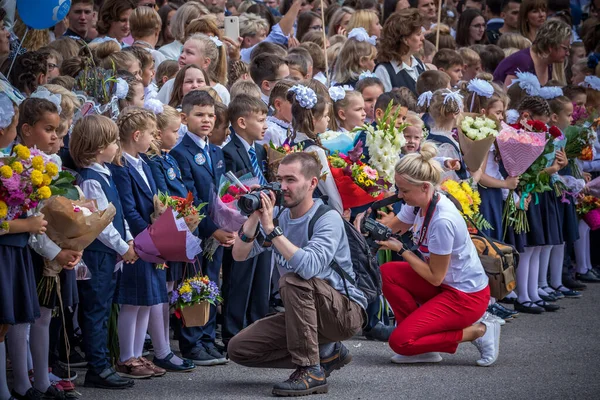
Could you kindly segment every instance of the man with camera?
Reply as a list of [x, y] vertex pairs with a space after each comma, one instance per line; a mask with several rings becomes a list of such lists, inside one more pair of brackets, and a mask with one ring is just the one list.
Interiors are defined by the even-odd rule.
[[[240, 261], [253, 257], [269, 248], [273, 249], [276, 264], [281, 273], [280, 294], [286, 311], [266, 317], [243, 330], [231, 339], [228, 346], [228, 353], [231, 360], [244, 366], [270, 368], [295, 368], [289, 379], [274, 386], [272, 394], [282, 396], [296, 396], [328, 392], [327, 375], [351, 362], [351, 356], [348, 350], [340, 341], [348, 339], [360, 330], [365, 318], [366, 298], [362, 292], [335, 272], [331, 265], [335, 263], [354, 279], [351, 255], [342, 218], [334, 209], [325, 213], [315, 222], [312, 237], [308, 233], [309, 222], [323, 201], [311, 198], [317, 186], [321, 169], [318, 161], [311, 153], [301, 152], [288, 155], [281, 161], [277, 176], [282, 190], [262, 190], [253, 194], [260, 196], [260, 204], [255, 202], [254, 211], [241, 229], [232, 250], [233, 258]], [[275, 207], [279, 200], [283, 207]], [[242, 201], [246, 206], [252, 201]]]

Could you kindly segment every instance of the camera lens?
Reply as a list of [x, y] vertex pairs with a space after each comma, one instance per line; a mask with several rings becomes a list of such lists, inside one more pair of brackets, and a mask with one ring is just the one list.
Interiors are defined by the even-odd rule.
[[248, 216], [257, 210], [261, 208], [261, 201], [259, 192], [255, 193], [251, 193], [241, 196], [238, 200], [237, 205], [241, 213]]

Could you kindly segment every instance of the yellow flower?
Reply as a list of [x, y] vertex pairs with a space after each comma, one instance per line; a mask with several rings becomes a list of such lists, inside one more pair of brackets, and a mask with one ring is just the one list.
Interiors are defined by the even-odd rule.
[[31, 155], [29, 149], [26, 147], [22, 145], [16, 145], [13, 150], [17, 156], [18, 157], [23, 160], [29, 159], [30, 155]]
[[364, 183], [365, 186], [368, 187], [372, 186], [373, 184], [374, 183], [370, 180], [366, 180]]
[[41, 186], [43, 182], [43, 173], [38, 170], [33, 170], [31, 173], [31, 180], [33, 185], [37, 186]]
[[189, 283], [184, 283], [179, 290], [180, 294], [191, 293], [192, 291], [192, 289]]
[[359, 175], [356, 179], [359, 184], [363, 184], [364, 183], [364, 179], [362, 175]]
[[43, 185], [46, 186], [50, 185], [51, 181], [52, 183], [52, 179], [48, 174], [44, 174], [43, 177]]
[[0, 200], [0, 219], [2, 219], [6, 217], [7, 216], [8, 208], [7, 204], [3, 201]]
[[46, 173], [51, 177], [53, 177], [57, 175], [58, 173], [58, 166], [55, 164], [51, 162], [49, 162], [46, 166]]
[[39, 198], [42, 199], [48, 199], [51, 195], [51, 191], [49, 187], [47, 186], [43, 186], [39, 188], [37, 192]]
[[5, 166], [0, 167], [0, 174], [3, 178], [7, 179], [12, 177], [13, 175], [13, 171], [11, 167], [7, 165], [3, 165]]
[[17, 161], [16, 161], [11, 164], [12, 169], [18, 174], [20, 174], [22, 173], [24, 168], [21, 162]]
[[43, 171], [44, 167], [44, 160], [42, 156], [34, 156], [32, 160], [32, 165], [33, 169], [39, 171]]

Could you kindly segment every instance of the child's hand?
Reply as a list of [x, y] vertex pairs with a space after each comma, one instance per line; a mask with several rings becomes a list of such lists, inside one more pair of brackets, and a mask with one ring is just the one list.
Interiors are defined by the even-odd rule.
[[449, 170], [459, 171], [461, 167], [459, 159], [452, 159], [450, 160], [446, 160], [444, 163], [445, 168]]
[[82, 252], [74, 251], [75, 250], [62, 249], [53, 261], [55, 261], [65, 269], [70, 270], [74, 268], [76, 264], [80, 261], [82, 256]]
[[351, 217], [351, 210], [349, 209], [345, 209], [343, 212], [342, 216], [345, 220], [349, 222]]
[[227, 247], [229, 247], [233, 245], [235, 240], [236, 235], [232, 232], [228, 232], [222, 229], [217, 229], [212, 235], [216, 240], [220, 242], [222, 246]]
[[28, 229], [27, 231], [32, 234], [44, 234], [46, 231], [46, 227], [49, 223], [45, 220], [43, 215], [38, 215], [36, 216], [28, 217], [26, 220], [28, 224]]
[[525, 200], [523, 210], [527, 211], [532, 198], [531, 193]]
[[290, 35], [288, 39], [288, 47], [289, 49], [293, 48], [298, 47], [300, 43], [299, 42], [293, 35]]
[[592, 177], [590, 173], [586, 172], [583, 172], [582, 174], [583, 178], [586, 183], [590, 182]]
[[557, 150], [555, 156], [555, 160], [559, 168], [559, 170], [564, 168], [564, 167], [568, 165], [568, 160], [564, 151], [562, 150]]
[[132, 264], [136, 262], [139, 257], [136, 253], [134, 248], [133, 241], [129, 241], [131, 242], [128, 242], [129, 246], [129, 248], [126, 253], [122, 256], [124, 262], [130, 264]]
[[469, 171], [475, 183], [478, 183], [480, 180], [483, 173], [483, 172], [480, 167], [478, 170], [474, 171]]
[[505, 182], [505, 188], [511, 190], [515, 190], [518, 185], [519, 181], [519, 177], [507, 177], [504, 182]]

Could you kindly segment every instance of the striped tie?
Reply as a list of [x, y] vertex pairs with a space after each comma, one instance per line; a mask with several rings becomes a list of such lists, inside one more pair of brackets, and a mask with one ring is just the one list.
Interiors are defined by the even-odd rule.
[[260, 185], [265, 185], [267, 182], [264, 177], [259, 167], [254, 147], [250, 147], [248, 151], [250, 158], [254, 174], [259, 180]]

